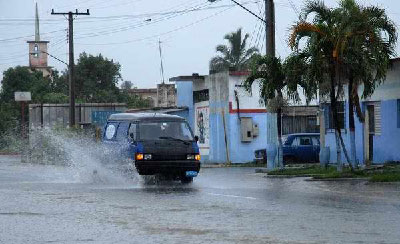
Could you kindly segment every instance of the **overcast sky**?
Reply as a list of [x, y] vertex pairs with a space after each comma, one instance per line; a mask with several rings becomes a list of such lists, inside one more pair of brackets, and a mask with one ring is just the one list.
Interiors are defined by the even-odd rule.
[[[78, 16], [74, 22], [75, 59], [82, 52], [95, 55], [100, 53], [106, 57], [120, 63], [123, 80], [131, 80], [138, 88], [154, 87], [161, 81], [158, 43], [161, 39], [163, 56], [165, 79], [181, 75], [190, 75], [194, 73], [207, 74], [209, 61], [215, 54], [216, 45], [224, 43], [223, 36], [227, 33], [234, 31], [241, 27], [243, 31], [250, 34], [249, 45], [256, 46], [264, 53], [265, 49], [265, 34], [260, 21], [239, 7], [233, 5], [230, 0], [220, 0], [214, 3], [210, 3], [206, 0], [67, 0], [38, 0], [40, 23], [41, 40], [50, 41], [48, 49], [49, 53], [67, 62], [68, 58], [67, 30], [68, 22], [62, 15], [50, 15], [52, 7], [57, 12], [66, 12], [77, 9], [82, 12], [90, 8], [90, 16]], [[28, 40], [34, 40], [34, 9], [35, 1], [29, 0], [0, 0], [0, 72], [17, 65], [28, 65]], [[289, 28], [296, 20], [303, 2], [299, 0], [276, 0], [276, 41], [277, 55], [285, 58], [290, 51], [287, 45], [288, 33]], [[377, 5], [386, 9], [389, 15], [396, 23], [400, 23], [400, 0], [366, 0], [358, 2]], [[244, 5], [260, 15], [264, 14], [263, 0], [238, 0]], [[49, 65], [59, 70], [66, 69], [65, 65], [56, 60], [49, 57]], [[325, 1], [328, 6], [335, 6], [336, 1], [332, 0]]]

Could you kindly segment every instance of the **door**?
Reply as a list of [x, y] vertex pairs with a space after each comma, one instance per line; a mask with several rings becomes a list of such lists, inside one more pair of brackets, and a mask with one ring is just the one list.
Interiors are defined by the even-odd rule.
[[368, 158], [367, 156], [368, 161], [373, 162], [373, 144], [375, 132], [375, 110], [374, 105], [368, 105], [367, 108], [368, 112], [367, 117], [368, 115], [368, 149], [367, 147], [368, 153]]

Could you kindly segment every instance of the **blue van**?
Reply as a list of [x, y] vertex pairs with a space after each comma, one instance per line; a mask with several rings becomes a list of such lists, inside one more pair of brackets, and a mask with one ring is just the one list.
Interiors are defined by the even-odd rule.
[[160, 175], [172, 180], [179, 180], [183, 183], [190, 183], [198, 175], [200, 168], [200, 159], [199, 148], [197, 144], [197, 137], [195, 137], [188, 123], [184, 118], [174, 115], [151, 113], [118, 113], [110, 115], [104, 130], [102, 140], [105, 145], [111, 149], [116, 159], [129, 158], [134, 164], [139, 175]]

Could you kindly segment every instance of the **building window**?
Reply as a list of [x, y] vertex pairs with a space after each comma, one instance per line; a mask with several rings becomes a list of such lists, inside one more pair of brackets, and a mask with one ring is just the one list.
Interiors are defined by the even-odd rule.
[[[331, 106], [331, 104], [326, 104], [324, 105], [325, 115], [325, 123], [326, 129], [331, 129], [331, 130], [335, 129], [333, 120], [333, 116]], [[345, 129], [345, 102], [341, 101], [338, 101], [337, 104], [338, 121], [340, 130], [341, 129]]]
[[34, 47], [33, 56], [36, 58], [40, 57], [39, 56], [39, 49], [38, 44], [35, 44]]
[[208, 101], [209, 99], [209, 90], [207, 89], [203, 89], [205, 90], [195, 91], [193, 93], [193, 99], [194, 103], [196, 103], [204, 101]]

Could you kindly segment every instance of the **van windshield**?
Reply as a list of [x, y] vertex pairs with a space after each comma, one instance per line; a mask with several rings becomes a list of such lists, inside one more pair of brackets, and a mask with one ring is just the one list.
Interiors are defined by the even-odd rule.
[[163, 140], [163, 139], [191, 141], [193, 140], [193, 135], [186, 122], [174, 121], [158, 121], [156, 122], [143, 122], [139, 123], [139, 140]]

